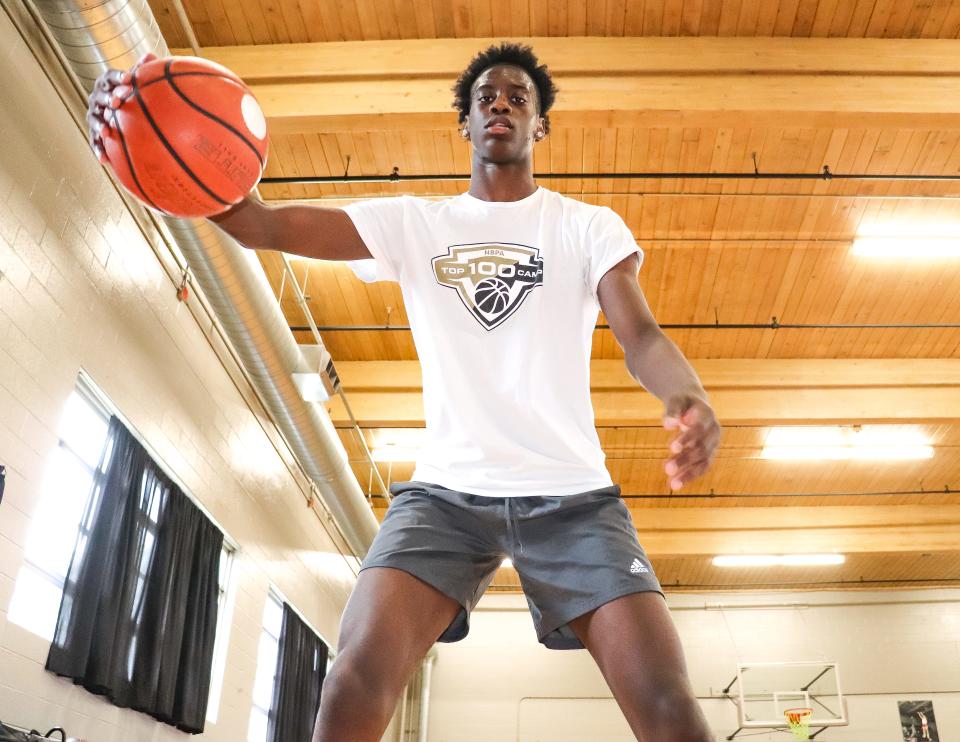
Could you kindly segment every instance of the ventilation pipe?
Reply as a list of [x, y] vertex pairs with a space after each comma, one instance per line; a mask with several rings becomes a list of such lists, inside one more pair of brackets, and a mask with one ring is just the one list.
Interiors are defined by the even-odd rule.
[[432, 668], [437, 656], [437, 651], [434, 646], [423, 661], [422, 666], [422, 681], [420, 691], [419, 736], [418, 742], [428, 742], [429, 720], [429, 706], [431, 690]]
[[[325, 409], [303, 400], [291, 375], [313, 370], [295, 342], [254, 252], [244, 248], [209, 221], [165, 218], [166, 224], [259, 395], [324, 502], [354, 553], [361, 558], [366, 554], [379, 526], [349, 465], [347, 455]], [[128, 69], [147, 53], [166, 56], [170, 53], [146, 0], [33, 0], [63, 54], [89, 93], [97, 77], [107, 68]]]

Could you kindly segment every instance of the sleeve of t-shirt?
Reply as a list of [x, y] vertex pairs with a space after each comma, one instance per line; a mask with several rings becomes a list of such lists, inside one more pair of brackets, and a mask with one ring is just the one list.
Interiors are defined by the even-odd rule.
[[587, 281], [592, 294], [596, 296], [599, 282], [606, 273], [625, 258], [634, 253], [639, 255], [638, 269], [643, 260], [643, 254], [632, 234], [620, 216], [609, 207], [602, 207], [592, 219], [587, 230]]
[[389, 197], [357, 202], [345, 206], [344, 210], [350, 218], [364, 243], [373, 257], [373, 261], [369, 260], [348, 261], [348, 265], [358, 277], [365, 282], [384, 281], [399, 281], [404, 259], [405, 211], [408, 199], [404, 197]]

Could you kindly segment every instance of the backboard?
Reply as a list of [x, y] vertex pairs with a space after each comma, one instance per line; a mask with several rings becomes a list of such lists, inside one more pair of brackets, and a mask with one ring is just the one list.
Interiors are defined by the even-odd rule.
[[784, 713], [788, 708], [805, 707], [814, 709], [809, 724], [811, 728], [847, 725], [848, 721], [840, 681], [838, 664], [832, 662], [809, 661], [797, 662], [738, 663], [736, 679], [738, 715], [741, 728], [788, 728]]

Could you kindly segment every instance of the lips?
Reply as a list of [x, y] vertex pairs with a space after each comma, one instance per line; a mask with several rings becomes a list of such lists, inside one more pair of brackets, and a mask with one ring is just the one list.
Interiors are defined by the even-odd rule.
[[509, 132], [513, 128], [508, 119], [502, 118], [494, 118], [487, 123], [485, 129], [492, 134], [504, 134]]

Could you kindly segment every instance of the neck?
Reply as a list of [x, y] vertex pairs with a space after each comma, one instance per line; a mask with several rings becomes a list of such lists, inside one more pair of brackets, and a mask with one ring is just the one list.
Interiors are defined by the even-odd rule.
[[489, 163], [475, 160], [472, 168], [469, 191], [470, 195], [481, 200], [499, 202], [518, 201], [534, 193], [537, 188], [532, 171], [532, 162], [528, 160], [509, 163]]

